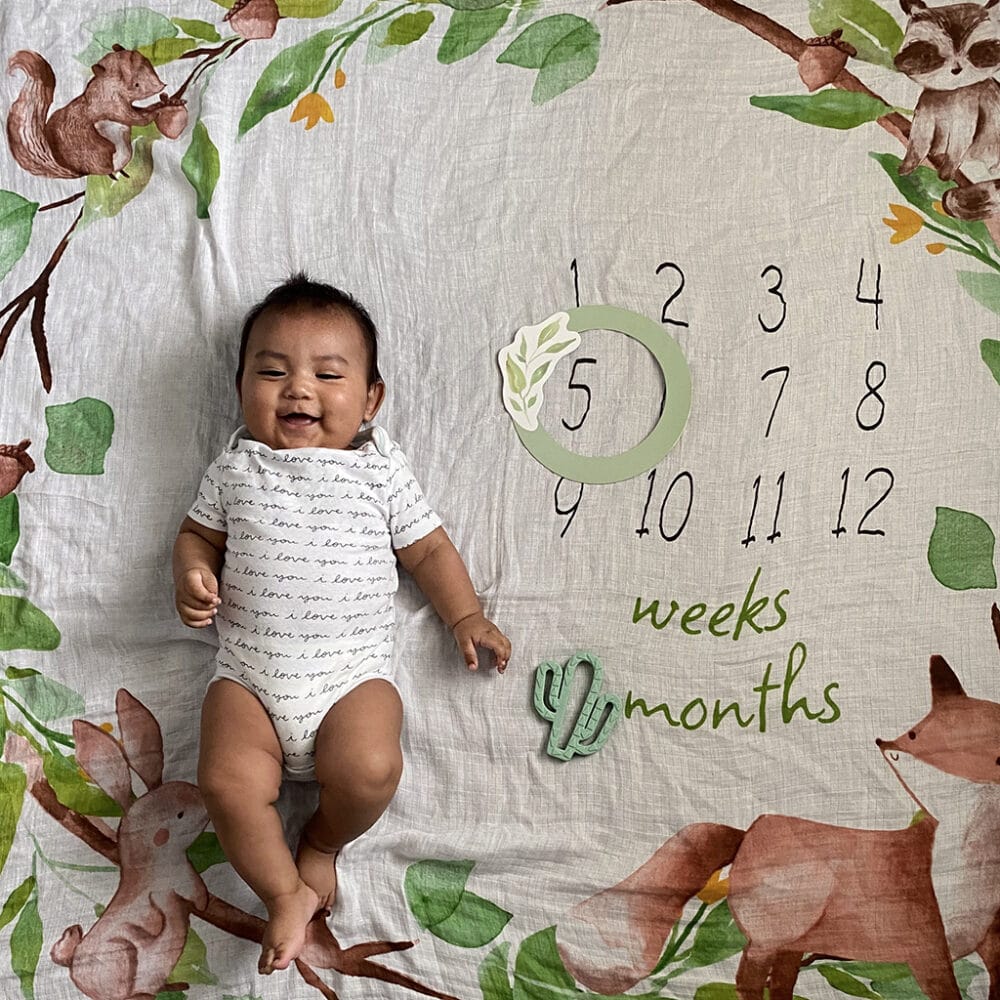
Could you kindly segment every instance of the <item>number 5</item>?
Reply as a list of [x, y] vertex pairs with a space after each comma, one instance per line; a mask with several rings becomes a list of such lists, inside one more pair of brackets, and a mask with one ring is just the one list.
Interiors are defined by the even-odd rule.
[[580, 382], [573, 382], [578, 364], [596, 364], [598, 359], [585, 357], [575, 360], [571, 371], [568, 385], [570, 389], [578, 389], [585, 392], [587, 401], [585, 409], [579, 421], [574, 425], [569, 425], [564, 418], [561, 422], [566, 429], [574, 432], [580, 429], [587, 417], [591, 404], [591, 389], [586, 383]]

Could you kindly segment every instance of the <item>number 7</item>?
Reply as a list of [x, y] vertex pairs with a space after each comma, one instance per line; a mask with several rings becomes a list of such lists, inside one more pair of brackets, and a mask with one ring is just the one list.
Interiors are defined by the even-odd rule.
[[761, 380], [762, 382], [771, 376], [780, 373], [784, 373], [784, 377], [779, 388], [765, 433], [765, 439], [769, 436], [774, 417], [790, 374], [790, 368], [787, 366], [780, 366], [769, 370], [762, 375]]

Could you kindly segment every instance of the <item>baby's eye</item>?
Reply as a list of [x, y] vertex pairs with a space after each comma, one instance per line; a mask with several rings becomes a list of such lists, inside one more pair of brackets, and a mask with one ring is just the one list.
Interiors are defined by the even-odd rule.
[[260, 370], [258, 374], [265, 377], [280, 377], [285, 373], [280, 370], [272, 369], [266, 370]]
[[335, 373], [322, 372], [317, 374], [317, 378], [324, 380], [337, 380], [343, 378], [343, 376]]

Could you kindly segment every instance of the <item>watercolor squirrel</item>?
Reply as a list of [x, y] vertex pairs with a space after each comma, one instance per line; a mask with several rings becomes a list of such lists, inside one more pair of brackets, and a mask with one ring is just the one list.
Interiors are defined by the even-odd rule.
[[10, 151], [20, 167], [33, 174], [55, 178], [77, 178], [93, 174], [113, 176], [123, 170], [132, 157], [131, 128], [156, 122], [162, 134], [175, 139], [187, 124], [186, 102], [161, 96], [159, 103], [140, 108], [135, 103], [162, 93], [166, 87], [147, 58], [138, 52], [117, 46], [92, 66], [93, 75], [80, 95], [48, 116], [57, 82], [51, 66], [38, 52], [19, 50], [9, 59], [8, 71], [21, 70], [28, 78], [11, 108], [6, 126]]
[[[902, 8], [909, 18], [901, 46], [894, 60], [895, 67], [923, 88], [915, 108], [907, 150], [899, 173], [910, 174], [926, 157], [940, 160], [939, 174], [943, 180], [953, 180], [966, 160], [981, 162], [991, 173], [1000, 168], [1000, 84], [993, 77], [1000, 68], [1000, 0], [988, 0], [986, 4], [960, 3], [931, 8], [921, 0], [901, 0]], [[1000, 210], [1000, 178], [950, 189], [944, 193], [943, 205], [947, 213], [961, 219], [982, 219]]]
[[[78, 924], [67, 929], [49, 952], [53, 961], [69, 968], [71, 981], [91, 1000], [147, 1000], [168, 988], [167, 980], [181, 955], [187, 938], [191, 912], [207, 906], [208, 890], [186, 856], [186, 850], [209, 822], [197, 787], [185, 781], [162, 782], [163, 750], [160, 727], [148, 709], [123, 688], [117, 693], [116, 704], [121, 742], [85, 720], [73, 721], [77, 762], [97, 784], [125, 810], [117, 834], [121, 873], [119, 887], [104, 911], [86, 934]], [[132, 790], [132, 773], [139, 776], [148, 790], [136, 799]]]
[[[883, 756], [923, 815], [906, 829], [882, 830], [851, 829], [789, 816], [763, 815], [744, 830], [710, 822], [685, 826], [625, 880], [577, 904], [557, 927], [558, 948], [567, 970], [587, 988], [606, 995], [627, 991], [652, 973], [684, 905], [703, 888], [713, 873], [730, 864], [728, 902], [734, 921], [747, 939], [736, 975], [736, 991], [741, 1000], [790, 1000], [806, 954], [878, 963], [907, 963], [919, 987], [932, 1000], [961, 1000], [952, 960], [977, 952], [990, 975], [989, 1000], [1000, 999], [1000, 703], [968, 697], [947, 661], [936, 655], [930, 658], [931, 710], [920, 722], [892, 741], [875, 740]], [[994, 627], [1000, 642], [1000, 614], [994, 605]]]

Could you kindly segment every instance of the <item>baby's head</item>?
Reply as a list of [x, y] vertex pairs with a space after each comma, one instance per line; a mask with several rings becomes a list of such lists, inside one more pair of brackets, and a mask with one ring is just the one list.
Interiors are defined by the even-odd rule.
[[252, 437], [276, 450], [303, 447], [348, 448], [363, 423], [373, 418], [383, 401], [385, 389], [377, 365], [377, 331], [367, 311], [351, 296], [327, 284], [317, 283], [299, 273], [273, 290], [247, 314], [242, 331], [236, 384], [245, 422]]

